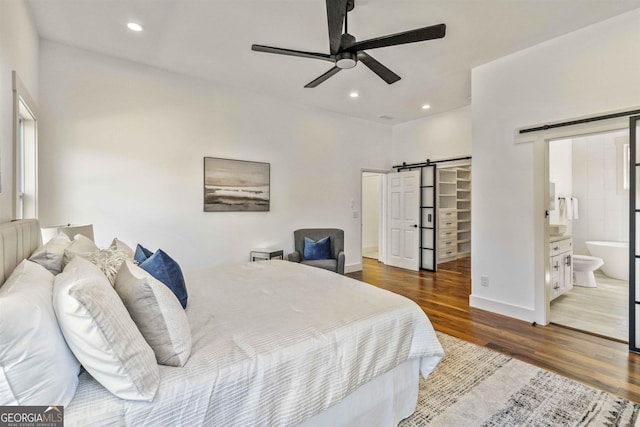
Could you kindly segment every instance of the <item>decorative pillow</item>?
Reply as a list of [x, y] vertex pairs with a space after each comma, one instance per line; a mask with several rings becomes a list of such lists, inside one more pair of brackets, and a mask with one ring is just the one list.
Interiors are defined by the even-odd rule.
[[168, 287], [153, 277], [147, 272], [130, 261], [125, 261], [116, 276], [115, 289], [143, 336], [154, 352], [159, 364], [171, 366], [184, 366], [190, 355], [192, 342], [190, 328], [187, 317], [178, 300]]
[[330, 235], [326, 237], [315, 241], [307, 237], [304, 238], [304, 249], [303, 260], [320, 260], [331, 259]]
[[150, 251], [139, 244], [137, 244], [134, 256], [134, 261], [138, 264], [140, 264], [149, 258], [154, 253]]
[[120, 298], [98, 267], [82, 257], [77, 256], [71, 260], [62, 273], [56, 276], [53, 294], [53, 303], [60, 328], [69, 346], [76, 357], [88, 372], [109, 391], [122, 399], [151, 401], [155, 395], [159, 384], [159, 369], [152, 349], [146, 342], [130, 316]]
[[67, 265], [71, 260], [78, 255], [81, 255], [87, 258], [94, 252], [98, 251], [98, 248], [92, 240], [85, 236], [80, 234], [76, 234], [73, 240], [69, 246], [64, 250], [63, 267]]
[[0, 290], [0, 405], [67, 405], [74, 396], [78, 382], [80, 365], [67, 345], [58, 325], [52, 303], [54, 275], [42, 266], [24, 259], [14, 270]]
[[182, 272], [177, 262], [170, 257], [163, 251], [159, 249], [143, 262], [139, 266], [168, 287], [178, 299], [183, 308], [186, 308], [188, 295], [187, 294], [186, 286]]
[[109, 248], [114, 250], [118, 250], [124, 253], [127, 259], [133, 259], [134, 257], [134, 253], [133, 249], [125, 243], [120, 240], [116, 237], [117, 238], [114, 238]]
[[90, 253], [88, 256], [83, 254], [79, 255], [84, 257], [100, 268], [100, 269], [107, 278], [112, 286], [114, 286], [116, 274], [127, 257], [123, 251], [111, 248], [103, 249]]
[[56, 236], [55, 236], [45, 244], [36, 249], [29, 259], [34, 262], [39, 264], [54, 274], [58, 274], [62, 271], [64, 252], [72, 243], [68, 236], [63, 233], [60, 233]]

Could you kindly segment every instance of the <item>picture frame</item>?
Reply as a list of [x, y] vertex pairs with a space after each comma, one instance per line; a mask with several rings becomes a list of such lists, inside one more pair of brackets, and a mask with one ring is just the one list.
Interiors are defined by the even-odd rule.
[[203, 202], [203, 212], [210, 212], [266, 212], [270, 211], [270, 163], [211, 157], [204, 157]]

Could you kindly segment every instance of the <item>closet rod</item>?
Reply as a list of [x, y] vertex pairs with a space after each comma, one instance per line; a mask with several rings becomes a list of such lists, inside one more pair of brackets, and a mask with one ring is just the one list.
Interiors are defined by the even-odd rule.
[[574, 125], [615, 118], [640, 114], [640, 110], [632, 110], [623, 112], [591, 117], [583, 119], [576, 120], [553, 124], [545, 125], [537, 127], [519, 130], [520, 135], [521, 134], [562, 127]]
[[448, 158], [450, 159], [432, 160], [428, 159], [424, 162], [418, 163], [408, 164], [405, 162], [402, 163], [402, 165], [398, 165], [392, 166], [392, 169], [398, 169], [398, 170], [428, 166], [438, 163], [457, 161], [464, 160], [470, 160], [473, 158], [470, 156], [464, 156], [466, 157]]

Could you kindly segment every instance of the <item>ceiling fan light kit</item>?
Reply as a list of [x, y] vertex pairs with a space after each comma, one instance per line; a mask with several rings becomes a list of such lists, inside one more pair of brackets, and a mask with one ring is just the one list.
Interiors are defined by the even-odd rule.
[[353, 68], [360, 61], [388, 84], [393, 84], [402, 78], [363, 51], [372, 49], [443, 38], [446, 32], [446, 24], [440, 24], [357, 42], [354, 36], [348, 33], [348, 22], [347, 15], [354, 7], [354, 0], [326, 0], [327, 17], [329, 38], [329, 54], [301, 51], [254, 44], [252, 50], [260, 52], [317, 59], [333, 62], [335, 66], [306, 85], [305, 88], [314, 88], [343, 69]]
[[335, 64], [338, 68], [343, 69], [347, 69], [355, 67], [357, 63], [357, 55], [351, 52], [341, 52], [336, 55], [336, 59]]

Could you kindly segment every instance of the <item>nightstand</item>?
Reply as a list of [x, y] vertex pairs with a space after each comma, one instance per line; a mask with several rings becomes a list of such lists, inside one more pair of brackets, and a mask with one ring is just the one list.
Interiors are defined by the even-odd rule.
[[279, 259], [284, 260], [283, 254], [283, 250], [281, 249], [270, 247], [272, 248], [260, 248], [252, 249], [250, 253], [250, 261], [263, 260]]

